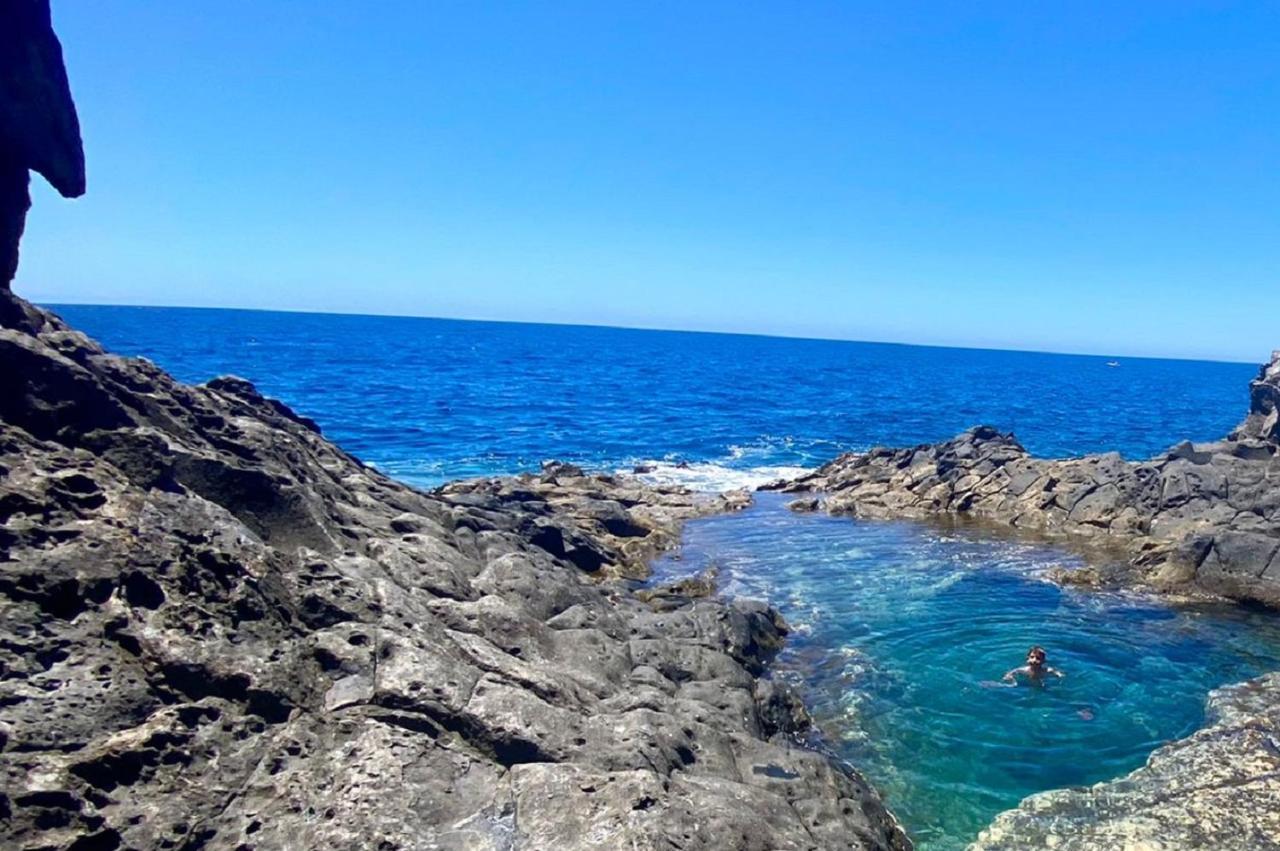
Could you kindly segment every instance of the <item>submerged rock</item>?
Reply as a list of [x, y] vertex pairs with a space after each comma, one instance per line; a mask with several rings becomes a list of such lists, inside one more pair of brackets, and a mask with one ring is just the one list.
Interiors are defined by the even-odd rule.
[[1280, 673], [1214, 691], [1209, 698], [1207, 724], [1192, 736], [1157, 749], [1143, 767], [1122, 778], [1083, 789], [1056, 790], [1028, 797], [1019, 807], [999, 815], [971, 847], [971, 851], [1103, 851], [1125, 849], [1164, 851], [1203, 848], [1219, 851], [1257, 851], [1280, 848], [1280, 704]]
[[759, 603], [702, 598], [697, 582], [653, 606], [631, 590], [649, 556], [674, 542], [685, 518], [744, 505], [745, 494], [711, 497], [550, 463], [537, 475], [453, 484], [427, 494], [388, 479], [325, 440], [315, 425], [238, 378], [187, 387], [148, 362], [112, 356], [53, 316], [3, 292], [0, 352], [0, 656], [5, 688], [0, 714], [0, 844], [13, 849], [130, 848], [643, 849], [906, 849], [909, 844], [870, 786], [849, 768], [794, 743], [808, 719], [792, 692], [762, 678], [786, 631], [778, 613]]
[[1242, 425], [1223, 441], [1205, 444], [1180, 443], [1159, 458], [1129, 463], [1115, 453], [1059, 460], [1033, 458], [1012, 435], [984, 425], [943, 443], [900, 449], [880, 448], [839, 457], [811, 474], [770, 487], [791, 492], [821, 492], [827, 511], [873, 517], [956, 515], [1057, 536], [1090, 547], [1106, 547], [1125, 556], [1107, 566], [1099, 565], [1088, 578], [1089, 584], [1142, 585], [1169, 590], [1203, 592], [1280, 607], [1280, 437], [1276, 432], [1277, 402], [1280, 397], [1280, 355], [1278, 351], [1251, 386], [1251, 411]]
[[786, 507], [791, 511], [798, 513], [809, 513], [818, 511], [822, 506], [822, 501], [816, 497], [801, 497], [788, 502]]

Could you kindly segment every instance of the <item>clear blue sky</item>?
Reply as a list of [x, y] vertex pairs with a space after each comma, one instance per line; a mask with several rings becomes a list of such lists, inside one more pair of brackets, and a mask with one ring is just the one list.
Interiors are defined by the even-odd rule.
[[199, 305], [405, 314], [721, 330], [943, 344], [1261, 360], [1280, 340], [1280, 8], [1274, 3], [791, 3], [423, 2], [54, 0], [54, 10], [83, 124], [89, 165], [88, 196], [68, 203], [40, 185], [16, 289], [37, 301]]

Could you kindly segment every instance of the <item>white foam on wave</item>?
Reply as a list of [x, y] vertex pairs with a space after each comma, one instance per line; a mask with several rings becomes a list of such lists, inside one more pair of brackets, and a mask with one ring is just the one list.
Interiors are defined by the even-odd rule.
[[712, 462], [698, 462], [683, 464], [666, 461], [643, 461], [618, 469], [618, 473], [633, 474], [636, 467], [650, 471], [636, 474], [641, 480], [654, 484], [680, 485], [699, 492], [722, 492], [743, 489], [752, 490], [762, 485], [781, 479], [789, 479], [811, 472], [813, 468], [787, 465], [772, 465], [738, 468]]

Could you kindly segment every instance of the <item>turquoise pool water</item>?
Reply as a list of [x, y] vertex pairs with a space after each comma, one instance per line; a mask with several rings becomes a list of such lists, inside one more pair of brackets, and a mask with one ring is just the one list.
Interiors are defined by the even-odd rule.
[[[1036, 577], [1051, 566], [1079, 566], [1078, 558], [1048, 547], [907, 522], [862, 521], [791, 513], [776, 494], [758, 494], [757, 504], [746, 512], [696, 521], [687, 527], [683, 547], [655, 565], [658, 580], [718, 565], [724, 592], [769, 600], [781, 609], [796, 631], [778, 663], [778, 676], [794, 681], [806, 696], [827, 745], [861, 769], [877, 784], [922, 851], [962, 850], [997, 813], [1036, 791], [1103, 781], [1135, 769], [1160, 743], [1189, 734], [1203, 721], [1203, 701], [1209, 689], [1280, 668], [1280, 617], [1221, 606], [1172, 607], [1142, 596], [1063, 590]], [[1050, 663], [1068, 675], [1041, 688], [993, 686], [1005, 671], [1019, 665], [1033, 642], [1047, 647]]]

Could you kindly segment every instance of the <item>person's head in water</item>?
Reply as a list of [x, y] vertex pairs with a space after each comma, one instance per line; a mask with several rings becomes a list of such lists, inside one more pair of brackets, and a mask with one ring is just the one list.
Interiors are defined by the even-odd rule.
[[1033, 645], [1027, 652], [1025, 666], [1008, 671], [1003, 677], [1003, 681], [1010, 684], [1016, 684], [1020, 676], [1024, 677], [1034, 683], [1039, 684], [1047, 675], [1059, 678], [1064, 676], [1063, 672], [1046, 665], [1047, 654], [1044, 648], [1038, 645]]

